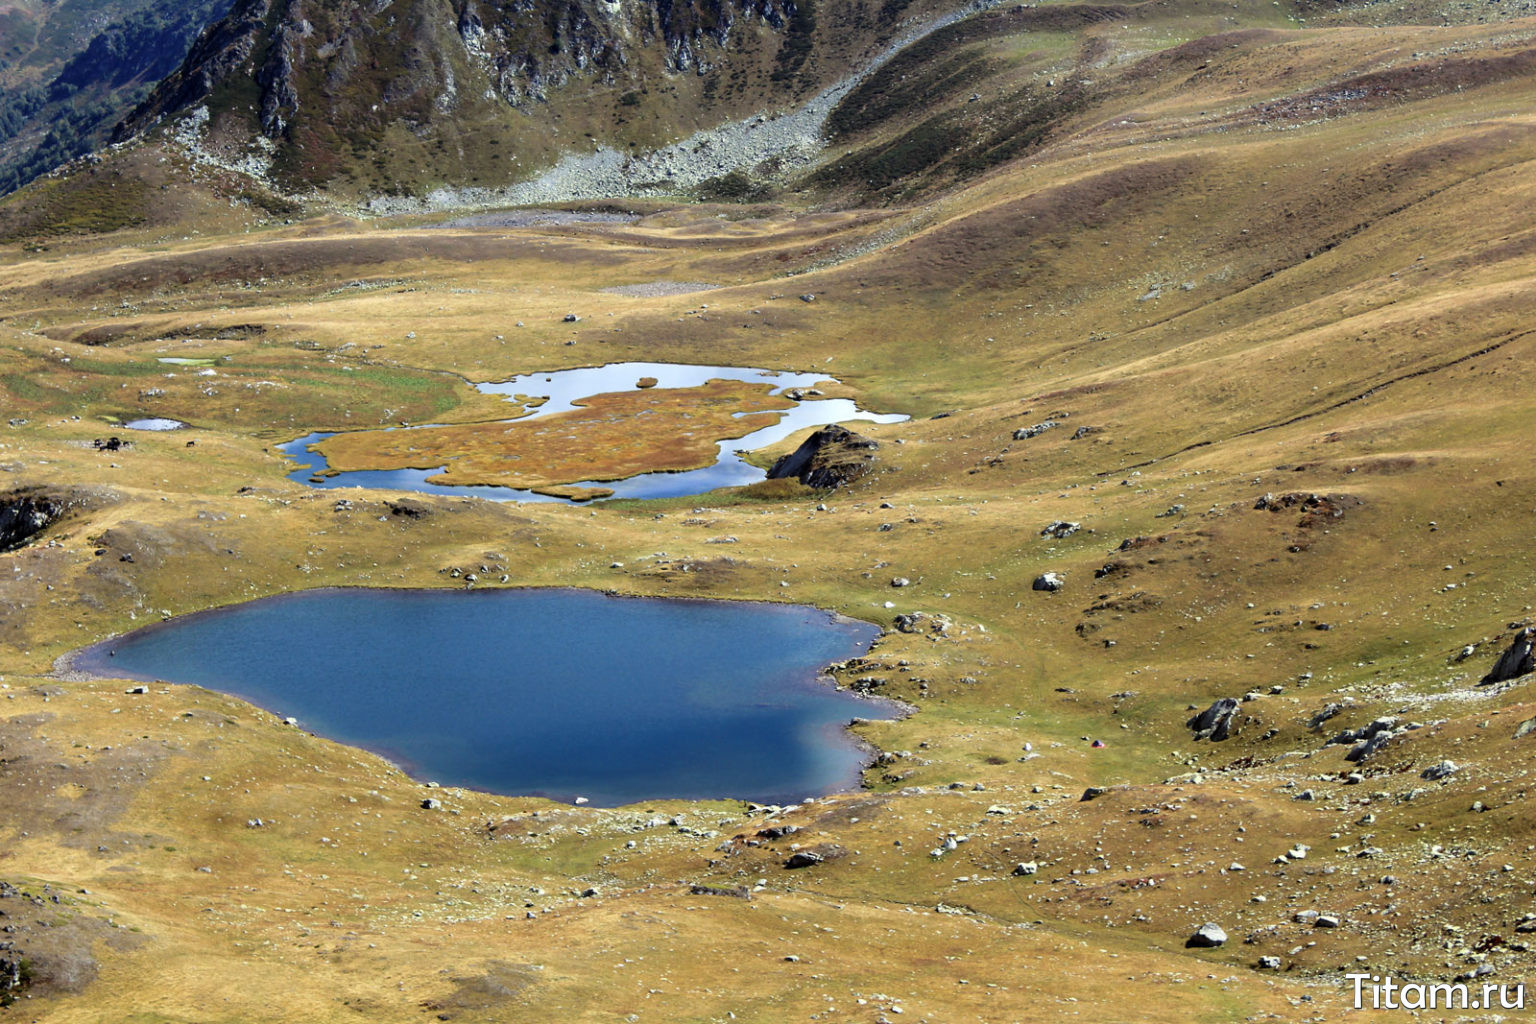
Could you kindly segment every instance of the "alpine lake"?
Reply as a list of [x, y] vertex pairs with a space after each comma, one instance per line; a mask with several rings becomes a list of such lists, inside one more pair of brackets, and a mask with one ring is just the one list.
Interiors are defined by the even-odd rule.
[[[481, 790], [611, 806], [660, 797], [788, 802], [856, 785], [867, 754], [844, 727], [854, 718], [895, 718], [901, 706], [835, 690], [820, 670], [867, 650], [879, 628], [800, 605], [614, 597], [591, 591], [558, 588], [447, 590], [332, 588], [286, 594], [168, 620], [80, 650], [69, 658], [70, 669], [95, 675], [197, 685], [239, 696], [327, 737], [381, 753], [418, 778]], [[637, 390], [656, 400], [635, 408], [603, 408], [604, 421], [627, 433], [643, 432], [659, 401], [711, 398], [710, 388], [740, 386], [727, 397], [750, 405], [717, 417], [704, 464], [647, 470], [619, 478], [546, 479], [542, 490], [494, 482], [495, 472], [456, 483], [451, 473], [465, 424], [439, 443], [414, 444], [449, 426], [413, 426], [343, 435], [311, 433], [281, 448], [298, 466], [289, 477], [319, 488], [371, 487], [516, 501], [575, 501], [601, 497], [675, 497], [765, 478], [742, 454], [807, 428], [846, 420], [901, 421], [905, 416], [868, 413], [846, 398], [821, 397], [826, 375], [725, 367], [632, 362], [522, 376], [476, 387], [519, 404], [522, 415], [468, 428], [498, 431], [554, 423], [567, 431], [581, 427], [582, 412], [607, 397]], [[361, 437], [407, 442], [415, 454], [384, 468], [331, 468], [326, 441]], [[496, 453], [520, 470], [514, 434]]]

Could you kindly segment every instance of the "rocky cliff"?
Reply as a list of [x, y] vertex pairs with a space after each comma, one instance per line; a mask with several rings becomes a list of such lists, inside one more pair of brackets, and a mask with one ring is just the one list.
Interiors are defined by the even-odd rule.
[[200, 145], [229, 156], [257, 156], [274, 179], [290, 187], [321, 184], [360, 193], [410, 192], [436, 183], [495, 184], [516, 180], [555, 155], [602, 140], [612, 144], [650, 143], [738, 108], [751, 109], [760, 98], [757, 84], [780, 72], [778, 88], [792, 90], [805, 69], [815, 18], [811, 0], [548, 0], [349, 0], [323, 4], [308, 0], [239, 0], [225, 17], [202, 34], [184, 60], [119, 126], [114, 140], [123, 141], [197, 112]]

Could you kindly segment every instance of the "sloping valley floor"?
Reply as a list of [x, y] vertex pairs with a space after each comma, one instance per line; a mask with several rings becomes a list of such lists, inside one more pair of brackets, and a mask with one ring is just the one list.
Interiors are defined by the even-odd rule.
[[[4, 1019], [63, 1021], [697, 1021], [1336, 1020], [1350, 1007], [1349, 971], [1443, 981], [1490, 966], [1495, 980], [1521, 981], [1532, 967], [1531, 677], [1479, 685], [1536, 605], [1533, 360], [1536, 356], [1536, 126], [1530, 73], [1536, 22], [1484, 26], [1251, 31], [1108, 61], [1099, 74], [1118, 83], [1042, 148], [917, 207], [646, 204], [637, 220], [447, 228], [336, 216], [246, 230], [211, 202], [200, 234], [149, 227], [5, 250], [0, 272], [0, 485], [25, 515], [0, 560], [0, 907], [29, 979]], [[911, 718], [856, 727], [881, 752], [862, 789], [783, 809], [661, 800], [606, 810], [424, 786], [386, 763], [209, 690], [55, 676], [59, 655], [150, 620], [285, 591], [322, 586], [462, 586], [467, 572], [489, 585], [580, 585], [625, 594], [787, 600], [870, 620], [888, 630], [867, 658], [839, 668], [837, 681], [914, 704]], [[836, 376], [864, 408], [911, 414], [910, 422], [858, 427], [879, 443], [873, 472], [830, 493], [780, 481], [668, 501], [525, 505], [365, 490], [316, 490], [290, 480], [277, 446], [309, 432], [501, 419], [504, 405], [466, 382], [621, 359], [774, 367]], [[1197, 738], [1187, 721], [1224, 697], [1237, 699], [1226, 739]], [[1362, 761], [1337, 737], [1383, 717], [1392, 736]], [[175, 417], [189, 429], [130, 435], [112, 422], [139, 416]], [[1225, 946], [1184, 948], [1204, 922], [1223, 926]], [[680, 280], [720, 285], [704, 293], [633, 286]], [[802, 849], [824, 857], [808, 868], [784, 867]]]

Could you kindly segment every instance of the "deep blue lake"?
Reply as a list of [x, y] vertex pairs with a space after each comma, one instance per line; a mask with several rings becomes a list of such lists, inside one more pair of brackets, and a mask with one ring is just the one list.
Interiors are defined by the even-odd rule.
[[420, 779], [508, 794], [536, 794], [608, 807], [654, 797], [737, 798], [780, 803], [857, 785], [864, 755], [844, 728], [852, 717], [894, 718], [894, 706], [837, 691], [817, 675], [827, 664], [864, 652], [880, 630], [806, 606], [612, 597], [575, 589], [427, 590], [327, 589], [295, 593], [169, 620], [85, 649], [73, 658], [73, 668], [100, 675], [194, 684], [237, 695], [327, 737], [384, 754]]

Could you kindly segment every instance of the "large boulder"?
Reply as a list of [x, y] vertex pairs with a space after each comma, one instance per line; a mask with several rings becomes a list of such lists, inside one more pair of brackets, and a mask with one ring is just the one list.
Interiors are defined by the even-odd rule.
[[769, 479], [796, 478], [808, 486], [818, 489], [836, 488], [862, 476], [872, 468], [877, 442], [852, 432], [841, 426], [834, 424], [822, 428], [813, 433], [794, 452], [777, 460], [767, 473]]
[[1190, 718], [1186, 724], [1195, 734], [1195, 739], [1209, 739], [1213, 741], [1222, 741], [1229, 737], [1233, 721], [1240, 704], [1237, 699], [1228, 697], [1216, 700], [1205, 710]]
[[1481, 680], [1481, 684], [1488, 685], [1511, 680], [1536, 671], [1536, 655], [1533, 655], [1533, 647], [1536, 647], [1536, 627], [1526, 627], [1517, 634], [1512, 644], [1500, 657], [1485, 677]]
[[1190, 948], [1214, 948], [1223, 945], [1227, 940], [1227, 934], [1220, 925], [1213, 923], [1205, 923], [1197, 929], [1194, 933], [1186, 942], [1186, 946]]
[[35, 535], [41, 532], [64, 515], [67, 510], [67, 502], [60, 497], [36, 492], [20, 491], [0, 496], [0, 552], [20, 547]]

